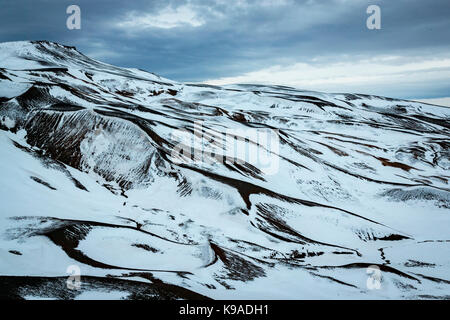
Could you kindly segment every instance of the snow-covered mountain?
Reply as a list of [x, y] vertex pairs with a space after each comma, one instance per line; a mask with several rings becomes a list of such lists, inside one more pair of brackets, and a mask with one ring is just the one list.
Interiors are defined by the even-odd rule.
[[[141, 70], [121, 68], [90, 59], [73, 48], [45, 41], [0, 43], [0, 297], [47, 298], [213, 299], [392, 298], [450, 298], [450, 133], [450, 108], [409, 101], [357, 94], [329, 94], [299, 90], [283, 86], [249, 85], [216, 86], [178, 83]], [[269, 169], [244, 157], [237, 160], [228, 139], [231, 132], [233, 142], [248, 147], [247, 154], [267, 154]], [[73, 270], [80, 270], [81, 289], [67, 288], [66, 280]], [[270, 132], [275, 136], [273, 149], [261, 142], [255, 132]], [[193, 151], [191, 158], [187, 152], [174, 153], [181, 144]]]

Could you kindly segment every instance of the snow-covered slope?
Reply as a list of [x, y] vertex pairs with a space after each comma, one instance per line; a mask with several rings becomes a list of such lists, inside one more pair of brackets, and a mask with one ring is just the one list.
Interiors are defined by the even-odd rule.
[[[32, 298], [212, 298], [259, 298], [282, 299], [317, 298], [450, 298], [450, 175], [449, 108], [415, 102], [357, 94], [329, 94], [298, 90], [284, 86], [232, 85], [224, 87], [178, 83], [144, 71], [114, 67], [88, 58], [71, 47], [43, 41], [0, 43], [0, 201], [0, 296]], [[270, 171], [259, 162], [231, 161], [233, 153], [224, 136], [230, 133], [253, 152], [268, 154]], [[68, 266], [78, 266], [81, 271], [81, 290], [71, 290], [66, 287]], [[204, 157], [193, 161], [185, 153], [173, 155], [181, 140]], [[255, 132], [271, 132], [279, 143], [269, 148], [251, 135]]]

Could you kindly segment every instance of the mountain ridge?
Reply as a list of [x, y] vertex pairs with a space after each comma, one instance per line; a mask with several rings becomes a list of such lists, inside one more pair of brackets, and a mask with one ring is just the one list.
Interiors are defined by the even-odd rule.
[[[80, 266], [88, 280], [73, 298], [92, 292], [94, 277], [128, 279], [145, 283], [161, 283], [189, 290], [200, 297], [221, 298], [419, 298], [448, 296], [449, 240], [446, 236], [450, 222], [449, 170], [450, 166], [449, 109], [412, 101], [357, 94], [336, 94], [306, 91], [275, 85], [242, 85], [214, 86], [174, 82], [145, 71], [116, 67], [88, 58], [71, 47], [42, 41], [0, 44], [0, 144], [4, 155], [0, 161], [2, 177], [0, 188], [5, 209], [0, 218], [2, 276], [14, 276], [17, 285], [8, 285], [11, 295], [31, 298], [65, 296], [64, 289], [38, 291], [34, 282], [52, 283], [63, 276], [70, 265]], [[366, 285], [369, 270], [378, 269], [382, 272], [381, 289], [373, 290]], [[118, 296], [136, 299], [136, 288], [117, 281]], [[168, 297], [167, 288], [157, 287], [150, 293], [138, 294], [141, 298]], [[30, 297], [22, 287], [28, 275], [43, 277], [24, 286], [33, 287]], [[103, 289], [94, 294], [107, 296]]]

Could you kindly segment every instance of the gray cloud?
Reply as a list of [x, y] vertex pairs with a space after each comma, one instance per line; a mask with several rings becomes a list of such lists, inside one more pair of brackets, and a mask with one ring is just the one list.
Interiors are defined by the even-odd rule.
[[[0, 41], [28, 40], [45, 39], [77, 46], [79, 50], [100, 60], [121, 66], [142, 68], [175, 80], [186, 81], [204, 81], [210, 79], [234, 78], [278, 65], [284, 68], [301, 63], [316, 67], [331, 65], [340, 62], [347, 63], [383, 56], [402, 57], [405, 62], [427, 60], [439, 57], [446, 58], [450, 51], [450, 19], [450, 2], [446, 0], [417, 1], [409, 0], [385, 1], [329, 0], [318, 1], [310, 0], [299, 1], [289, 0], [230, 1], [220, 0], [198, 1], [194, 0], [166, 1], [69, 1], [4, 1], [0, 15]], [[450, 96], [449, 87], [442, 83], [442, 77], [419, 78], [416, 83], [405, 85], [399, 83], [399, 95], [408, 98]], [[391, 84], [384, 86], [382, 80], [362, 85], [355, 83], [340, 84], [343, 91], [369, 91], [373, 93], [395, 95]], [[366, 9], [369, 4], [378, 4], [382, 10], [382, 30], [369, 31], [365, 26], [367, 16]], [[82, 12], [82, 30], [66, 30], [66, 7], [71, 4], [79, 4]], [[332, 90], [332, 87], [318, 85], [317, 90]], [[426, 81], [422, 92], [418, 93], [421, 81]]]

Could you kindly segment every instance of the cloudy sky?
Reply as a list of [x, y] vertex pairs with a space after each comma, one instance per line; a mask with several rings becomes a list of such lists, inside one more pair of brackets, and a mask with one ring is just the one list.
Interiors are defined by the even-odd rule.
[[[0, 41], [33, 40], [49, 40], [75, 46], [86, 55], [119, 66], [140, 68], [157, 73], [167, 78], [187, 82], [203, 82], [215, 84], [238, 83], [263, 83], [282, 84], [304, 89], [331, 92], [355, 92], [414, 99], [450, 97], [450, 0], [296, 0], [136, 0], [132, 1], [116, 0], [45, 0], [1, 0], [0, 21]], [[381, 8], [381, 30], [370, 30], [366, 27], [367, 7], [374, 4]], [[67, 30], [67, 6], [75, 4], [81, 8], [81, 30]]]

